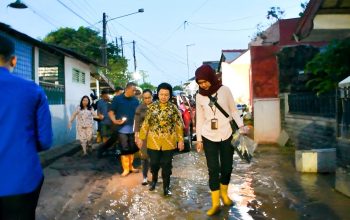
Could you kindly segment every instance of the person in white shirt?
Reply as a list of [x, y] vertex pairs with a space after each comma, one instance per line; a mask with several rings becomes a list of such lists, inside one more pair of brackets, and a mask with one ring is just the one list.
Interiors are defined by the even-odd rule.
[[[209, 187], [211, 191], [212, 202], [212, 206], [206, 213], [210, 216], [216, 214], [220, 208], [220, 196], [225, 206], [230, 206], [234, 203], [228, 196], [227, 192], [232, 170], [234, 149], [231, 145], [231, 140], [233, 132], [229, 121], [233, 118], [238, 126], [240, 128], [244, 126], [243, 121], [236, 107], [236, 104], [229, 88], [222, 85], [218, 79], [214, 70], [208, 65], [203, 65], [196, 70], [195, 75], [196, 82], [199, 86], [199, 92], [196, 96], [196, 123], [197, 141], [196, 148], [199, 153], [203, 148], [206, 157], [209, 175]], [[229, 118], [225, 117], [223, 113], [216, 107], [213, 101], [211, 101], [210, 97], [214, 98], [221, 107], [229, 114]]]

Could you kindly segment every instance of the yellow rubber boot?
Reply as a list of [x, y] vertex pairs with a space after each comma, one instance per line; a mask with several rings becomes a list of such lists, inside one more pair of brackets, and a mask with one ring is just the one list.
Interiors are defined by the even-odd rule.
[[212, 207], [207, 211], [207, 215], [210, 216], [211, 216], [219, 212], [220, 208], [220, 190], [215, 190], [217, 191], [211, 191], [212, 203]]
[[121, 162], [123, 169], [123, 173], [120, 175], [124, 177], [126, 176], [130, 173], [129, 166], [129, 159], [128, 155], [122, 155], [121, 158]]
[[101, 140], [101, 135], [100, 131], [97, 131], [96, 136], [96, 143], [100, 143], [102, 139]]
[[228, 189], [228, 185], [226, 185], [220, 184], [220, 195], [225, 206], [230, 206], [234, 203], [233, 202], [228, 196], [228, 192], [227, 194]]
[[134, 158], [134, 154], [127, 155], [129, 156], [129, 168], [130, 172], [137, 173], [139, 172], [139, 170], [134, 168], [133, 165]]

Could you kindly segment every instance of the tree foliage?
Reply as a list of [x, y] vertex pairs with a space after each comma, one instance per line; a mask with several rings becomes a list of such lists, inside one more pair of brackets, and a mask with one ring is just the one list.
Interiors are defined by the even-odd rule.
[[173, 87], [173, 90], [181, 90], [182, 92], [183, 88], [181, 85], [177, 85]]
[[284, 16], [285, 11], [283, 10], [279, 7], [270, 7], [270, 8], [267, 13], [266, 18], [269, 20], [275, 18], [273, 19], [279, 20], [283, 18]]
[[153, 91], [157, 89], [158, 88], [150, 83], [146, 82], [145, 82], [139, 85], [142, 89], [142, 90], [149, 89], [152, 91]]
[[345, 78], [350, 75], [350, 64], [349, 60], [350, 54], [350, 38], [347, 38], [341, 41], [334, 41], [330, 43], [324, 51], [322, 51], [317, 55], [309, 62], [307, 63], [305, 71], [311, 73], [312, 78], [307, 82], [307, 85], [319, 94], [325, 93], [333, 90], [337, 87], [339, 82]]
[[300, 3], [301, 9], [302, 7], [302, 12], [299, 13], [299, 16], [302, 17], [303, 16], [305, 11], [308, 4], [308, 1], [307, 1]]
[[[101, 36], [99, 36], [99, 32], [93, 30], [89, 28], [84, 27], [80, 27], [76, 30], [71, 28], [61, 28], [55, 31], [51, 32], [44, 38], [44, 42], [53, 44], [68, 48], [81, 54], [97, 62], [101, 63], [102, 59], [101, 60], [102, 54], [101, 47], [103, 40]], [[107, 77], [116, 85], [125, 85], [127, 81], [131, 79], [130, 74], [126, 73], [127, 67], [127, 60], [123, 57], [119, 56], [119, 50], [117, 46], [112, 43], [107, 43], [107, 50], [108, 66]]]
[[[281, 19], [284, 17], [285, 11], [283, 10], [279, 7], [270, 7], [270, 8], [267, 12], [266, 18], [269, 20], [275, 19], [276, 21]], [[265, 36], [264, 35], [264, 31], [265, 31], [267, 27], [271, 26], [271, 22], [265, 23], [265, 24], [261, 22], [260, 23], [256, 25], [256, 30], [253, 34], [251, 38], [252, 41], [254, 41], [259, 37]], [[273, 22], [275, 22], [274, 20]]]
[[300, 46], [290, 47], [286, 47], [281, 50], [277, 55], [278, 59], [279, 71], [279, 88], [280, 92], [303, 92], [310, 91], [310, 89], [305, 87], [305, 84], [308, 79], [308, 74], [304, 74], [302, 73], [308, 61], [309, 61], [319, 53], [319, 49], [311, 46], [301, 45]]

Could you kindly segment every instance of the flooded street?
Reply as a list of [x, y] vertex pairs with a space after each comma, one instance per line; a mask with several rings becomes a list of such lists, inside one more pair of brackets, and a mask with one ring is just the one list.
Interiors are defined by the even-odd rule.
[[[235, 154], [234, 169], [229, 187], [229, 194], [235, 203], [233, 207], [222, 207], [221, 212], [212, 218], [206, 217], [206, 211], [211, 206], [205, 157], [203, 153], [190, 152], [176, 155], [173, 162], [173, 174], [171, 180], [171, 189], [173, 196], [164, 198], [163, 194], [161, 178], [154, 192], [148, 191], [148, 186], [141, 186], [141, 173], [131, 174], [123, 178], [119, 174], [121, 170], [119, 162], [112, 156], [98, 160], [94, 155], [84, 158], [75, 155], [71, 158], [63, 158], [46, 168], [46, 178], [37, 210], [38, 219], [158, 219], [347, 219], [350, 214], [350, 199], [334, 190], [334, 175], [301, 174], [294, 170], [294, 150], [270, 145], [257, 147], [254, 161], [250, 164], [243, 163]], [[71, 164], [70, 169], [62, 165], [67, 164], [67, 159]], [[57, 183], [54, 187], [49, 183]], [[58, 185], [65, 184], [64, 188]], [[56, 172], [55, 176], [51, 172]]]

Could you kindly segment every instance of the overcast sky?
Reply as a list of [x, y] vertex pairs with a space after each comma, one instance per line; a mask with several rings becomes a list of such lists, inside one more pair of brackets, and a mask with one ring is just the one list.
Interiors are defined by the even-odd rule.
[[[30, 8], [18, 10], [6, 6], [16, 0], [0, 0], [0, 21], [9, 25], [15, 29], [37, 39], [42, 39], [50, 32], [56, 30], [60, 27], [70, 27], [76, 29], [80, 26], [91, 27], [102, 34], [102, 23], [98, 23], [102, 18], [103, 11], [107, 14], [108, 18], [112, 18], [135, 12], [140, 8], [144, 8], [144, 13], [139, 13], [107, 22], [107, 41], [115, 41], [116, 37], [123, 36], [125, 56], [129, 61], [129, 70], [134, 71], [132, 51], [132, 44], [127, 43], [136, 40], [136, 50], [137, 70], [145, 70], [149, 76], [147, 80], [156, 86], [161, 82], [168, 82], [175, 86], [194, 76], [195, 69], [205, 61], [219, 61], [222, 49], [247, 49], [251, 38], [257, 30], [257, 24], [267, 25], [273, 21], [266, 20], [266, 14], [270, 7], [277, 6], [286, 11], [284, 18], [291, 18], [298, 17], [298, 13], [302, 10], [299, 4], [305, 0], [178, 0], [174, 1], [162, 0], [32, 0], [21, 1], [27, 4]], [[188, 49], [189, 69], [188, 73], [186, 47]]]

